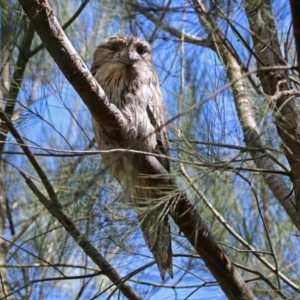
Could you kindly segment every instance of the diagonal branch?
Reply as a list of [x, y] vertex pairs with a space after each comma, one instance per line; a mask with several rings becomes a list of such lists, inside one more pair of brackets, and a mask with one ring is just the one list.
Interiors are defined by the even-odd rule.
[[34, 183], [25, 173], [21, 171], [21, 174], [30, 188], [47, 210], [61, 223], [68, 233], [72, 236], [75, 241], [94, 262], [100, 268], [104, 275], [108, 277], [113, 283], [119, 286], [120, 290], [128, 299], [141, 300], [142, 298], [126, 283], [122, 283], [122, 277], [117, 272], [88, 240], [86, 236], [81, 233], [79, 229], [70, 217], [63, 211], [62, 207], [50, 182], [29, 148], [25, 143], [20, 135], [13, 125], [9, 118], [5, 114], [1, 108], [0, 111], [0, 118], [6, 122], [6, 126], [19, 144], [39, 176], [45, 187], [48, 193], [50, 200], [40, 192]]
[[[51, 55], [63, 73], [70, 82], [81, 97], [96, 121], [109, 134], [114, 138], [121, 140], [123, 139], [122, 130], [124, 120], [119, 110], [113, 105], [109, 103], [103, 91], [79, 57], [62, 30], [53, 14], [53, 13], [46, 0], [19, 0], [25, 11], [45, 45]], [[226, 295], [230, 299], [255, 299], [252, 293], [236, 269], [200, 216], [195, 208], [182, 192], [177, 193], [175, 207], [171, 210], [171, 214], [177, 224], [190, 242], [203, 259], [206, 265], [218, 282]], [[132, 159], [134, 166], [140, 174], [147, 174], [153, 181], [155, 185], [164, 186], [176, 194], [176, 187], [171, 180], [170, 176], [154, 156], [148, 155], [134, 154], [134, 159]]]
[[191, 35], [192, 34], [183, 33], [179, 30], [165, 23], [162, 19], [157, 17], [149, 11], [149, 8], [146, 8], [136, 2], [135, 2], [130, 3], [129, 1], [129, 4], [132, 8], [136, 10], [150, 20], [156, 25], [166, 32], [167, 32], [173, 36], [177, 37], [179, 40], [182, 36], [183, 37], [185, 42], [200, 46], [207, 47], [211, 47], [212, 45], [211, 41], [208, 39], [202, 39], [197, 36]]
[[[200, 22], [208, 35], [213, 37], [213, 42], [208, 46], [216, 52], [226, 68], [227, 75], [231, 82], [225, 88], [231, 87], [234, 93], [234, 97], [242, 128], [244, 133], [246, 145], [248, 149], [256, 148], [261, 150], [261, 153], [266, 153], [266, 156], [262, 156], [256, 151], [249, 151], [256, 165], [260, 169], [271, 170], [275, 170], [274, 164], [271, 157], [267, 153], [266, 148], [261, 139], [255, 117], [254, 111], [250, 99], [245, 95], [248, 95], [245, 78], [249, 76], [250, 72], [244, 74], [244, 69], [239, 57], [220, 30], [209, 17], [208, 12], [202, 1], [194, 0], [194, 7]], [[275, 174], [262, 174], [267, 184], [286, 212], [295, 226], [300, 229], [297, 212], [294, 205], [295, 199], [294, 195], [291, 195], [291, 191], [282, 176]], [[158, 22], [162, 25], [163, 30], [179, 38], [180, 31], [175, 32], [168, 27], [161, 23], [161, 20], [157, 18], [146, 8], [138, 4], [131, 4], [141, 13], [155, 24]], [[200, 104], [198, 102], [183, 113], [187, 113]], [[275, 74], [278, 65], [278, 70], [282, 70], [277, 62], [276, 68], [272, 63], [275, 69], [270, 72]], [[190, 40], [191, 43], [198, 44], [205, 47], [205, 44], [196, 41]], [[293, 137], [286, 134], [288, 138], [292, 139]], [[274, 54], [274, 49], [269, 50]], [[261, 65], [259, 69], [265, 69]]]
[[184, 176], [190, 185], [193, 189], [204, 202], [205, 204], [213, 214], [232, 236], [237, 240], [248, 250], [252, 252], [254, 256], [272, 272], [281, 278], [280, 279], [296, 291], [298, 292], [300, 291], [300, 287], [294, 283], [280, 271], [277, 270], [275, 266], [270, 263], [265, 257], [250, 244], [240, 235], [233, 229], [223, 217], [212, 205], [201, 190], [196, 186], [187, 173], [184, 167], [181, 170]]
[[[45, 47], [44, 46], [43, 43], [35, 48], [34, 50], [30, 51], [31, 46], [34, 36], [35, 31], [31, 23], [26, 29], [19, 49], [19, 53], [16, 65], [11, 82], [10, 87], [8, 90], [7, 101], [5, 109], [5, 113], [11, 118], [14, 112], [14, 110], [17, 99], [24, 77], [25, 70], [30, 59], [32, 57]], [[64, 30], [74, 22], [74, 21], [80, 14], [86, 6], [90, 0], [84, 0], [78, 9], [74, 14], [63, 26]], [[5, 124], [1, 124], [3, 128], [1, 128], [0, 138], [0, 153], [2, 153], [5, 143], [1, 143], [5, 141], [7, 136], [7, 129], [5, 128]], [[6, 65], [8, 66], [8, 62]]]
[[[272, 170], [276, 169], [272, 160], [268, 155], [260, 135], [259, 129], [256, 121], [253, 106], [250, 98], [246, 80], [244, 76], [245, 74], [239, 57], [218, 26], [209, 16], [207, 8], [202, 0], [194, 0], [194, 7], [200, 22], [208, 34], [213, 36], [214, 42], [214, 48], [225, 68], [228, 77], [232, 83], [231, 87], [236, 107], [240, 122], [245, 138], [245, 142], [248, 147], [254, 147], [263, 151], [260, 153], [266, 153], [266, 156], [263, 156], [256, 151], [249, 151], [256, 165], [260, 169]], [[295, 226], [300, 229], [297, 212], [294, 205], [294, 198], [289, 187], [280, 174], [272, 174], [262, 173], [263, 178], [288, 215]], [[279, 63], [275, 64], [271, 64], [271, 66], [280, 65]], [[274, 74], [276, 70], [269, 72]]]
[[[87, 5], [89, 2], [89, 0], [84, 0], [79, 7], [72, 17], [65, 23], [62, 27], [64, 30], [68, 28], [76, 19], [81, 13]], [[45, 47], [43, 43], [42, 43], [39, 45], [29, 53], [29, 58], [35, 55], [41, 50]]]
[[[45, 46], [56, 63], [69, 82], [70, 82], [79, 95], [84, 101], [89, 110], [91, 111], [94, 118], [101, 126], [106, 126], [107, 133], [112, 135], [117, 139], [122, 139], [122, 127], [124, 119], [119, 110], [113, 105], [109, 103], [103, 90], [94, 78], [65, 35], [57, 21], [52, 10], [46, 1], [31, 1], [19, 0], [29, 18], [34, 26], [36, 31], [41, 38]], [[96, 112], [101, 110], [101, 115]]]
[[[15, 69], [11, 80], [11, 84], [9, 90], [5, 107], [5, 112], [11, 119], [15, 106], [17, 97], [19, 93], [20, 88], [23, 78], [28, 59], [27, 55], [31, 45], [34, 35], [34, 30], [33, 26], [29, 22], [29, 25], [26, 30], [24, 34], [19, 53]], [[5, 123], [1, 124], [0, 141], [0, 153], [2, 153], [4, 148], [5, 144], [1, 142], [5, 142], [7, 135], [7, 129]]]
[[[300, 145], [300, 115], [298, 106], [295, 98], [289, 98], [286, 94], [274, 101], [273, 111], [274, 121], [276, 125], [278, 134], [281, 140], [285, 155], [291, 167], [291, 179], [294, 189], [294, 197], [296, 209], [298, 214], [296, 223], [300, 224]], [[255, 53], [260, 59], [257, 63], [259, 68], [262, 62], [266, 65], [270, 66], [283, 64], [284, 60], [282, 56], [276, 27], [274, 19], [272, 15], [270, 0], [262, 0], [259, 5], [249, 6], [248, 2], [244, 1], [245, 10], [252, 33], [252, 37]], [[285, 91], [290, 89], [290, 84], [287, 72], [277, 70], [273, 72], [257, 72], [260, 79], [264, 92], [269, 95], [273, 95], [278, 91]], [[261, 41], [268, 41], [268, 47]]]
[[292, 17], [293, 26], [294, 36], [296, 48], [297, 57], [298, 67], [298, 72], [300, 75], [300, 19], [298, 15], [298, 14], [300, 10], [300, 2], [297, 0], [290, 0], [290, 2]]
[[5, 122], [5, 124], [7, 128], [11, 133], [26, 155], [28, 159], [39, 176], [42, 182], [45, 187], [50, 198], [55, 204], [60, 205], [53, 187], [44, 171], [29, 148], [24, 141], [21, 136], [12, 123], [10, 119], [0, 107], [0, 119]]
[[122, 282], [122, 278], [117, 272], [98, 251], [86, 237], [86, 236], [81, 233], [79, 229], [68, 214], [64, 212], [61, 206], [59, 207], [53, 205], [51, 201], [46, 198], [39, 190], [35, 185], [32, 180], [28, 177], [22, 172], [21, 174], [24, 178], [27, 184], [39, 200], [54, 217], [56, 217], [63, 226], [73, 238], [76, 242], [83, 250], [94, 262], [100, 269], [102, 274], [106, 276], [113, 282], [114, 282], [126, 297], [129, 299], [141, 300], [142, 299], [137, 292], [135, 292], [126, 282]]

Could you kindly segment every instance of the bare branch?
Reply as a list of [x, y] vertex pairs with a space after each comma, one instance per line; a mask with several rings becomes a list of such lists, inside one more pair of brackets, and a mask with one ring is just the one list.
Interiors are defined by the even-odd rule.
[[[243, 68], [240, 62], [241, 61], [237, 54], [220, 29], [209, 16], [203, 0], [194, 0], [194, 7], [200, 21], [207, 33], [213, 36], [214, 44], [214, 48], [225, 68], [228, 77], [232, 83], [230, 86], [233, 92], [236, 107], [245, 138], [245, 142], [248, 147], [260, 148], [264, 151], [265, 148], [261, 139], [252, 104], [249, 98], [249, 94], [245, 78]], [[262, 173], [265, 181], [286, 212], [295, 226], [300, 229], [297, 212], [294, 205], [294, 198], [288, 186], [284, 180], [280, 175], [276, 174], [271, 175]], [[272, 159], [267, 156], [258, 155], [258, 152], [249, 151], [256, 165], [260, 169], [275, 169]], [[276, 65], [271, 63], [271, 66]], [[280, 65], [280, 63], [275, 64]]]
[[228, 223], [224, 218], [221, 213], [220, 213], [211, 205], [210, 201], [206, 197], [204, 193], [198, 188], [188, 175], [184, 168], [182, 168], [182, 172], [184, 176], [194, 190], [203, 201], [204, 203], [229, 233], [247, 249], [246, 251], [251, 251], [254, 255], [260, 261], [273, 273], [279, 276], [281, 280], [282, 280], [296, 291], [300, 291], [300, 287], [294, 283], [280, 271], [277, 270], [275, 266], [270, 263], [267, 259], [263, 257], [266, 253], [262, 253], [258, 251], [250, 244], [237, 233]]
[[[83, 62], [77, 55], [74, 49], [65, 36], [56, 19], [51, 9], [46, 1], [30, 0], [19, 0], [27, 15], [33, 23], [36, 30], [45, 44], [49, 52], [56, 62], [66, 77], [72, 84], [90, 110], [91, 114], [101, 127], [112, 136], [117, 139], [122, 140], [122, 126], [124, 122], [121, 114], [115, 107], [109, 104], [102, 89], [98, 85], [95, 80], [86, 68]], [[196, 210], [183, 193], [177, 192], [170, 176], [154, 156], [146, 155], [136, 155], [132, 161], [135, 168], [142, 174], [146, 174], [152, 178], [155, 186], [165, 186], [174, 193], [172, 197], [177, 199], [171, 212], [172, 217], [193, 246], [201, 256], [209, 269], [215, 277], [223, 290], [229, 299], [236, 299], [240, 298], [249, 299], [254, 299], [252, 292], [247, 286], [228, 257], [224, 252]], [[143, 166], [142, 170], [138, 169]]]
[[298, 14], [300, 10], [300, 2], [297, 0], [290, 0], [290, 4], [291, 8], [292, 18], [294, 33], [295, 42], [296, 46], [297, 57], [298, 65], [298, 72], [300, 75], [300, 20], [298, 16]]
[[186, 33], [182, 33], [182, 31], [170, 26], [162, 21], [162, 19], [157, 17], [150, 12], [149, 13], [149, 9], [144, 7], [136, 2], [132, 3], [129, 4], [129, 5], [153, 22], [154, 24], [158, 26], [163, 30], [176, 37], [179, 39], [183, 38], [185, 42], [205, 47], [211, 47], [212, 45], [211, 41], [207, 39], [207, 40], [202, 39], [196, 36], [191, 35]]
[[[77, 10], [74, 14], [62, 27], [63, 30], [66, 30], [76, 19], [84, 9], [89, 2], [89, 0], [83, 0], [81, 4]], [[45, 47], [43, 43], [42, 43], [36, 47], [36, 48], [31, 51], [30, 50], [29, 57], [35, 56], [34, 55], [36, 54]]]
[[[0, 111], [0, 118], [6, 122], [6, 126], [20, 145], [27, 157], [38, 174], [48, 193], [50, 200], [42, 194], [29, 177], [28, 178], [24, 172], [20, 172], [27, 184], [37, 197], [39, 200], [51, 214], [59, 220], [59, 221], [76, 242], [84, 251], [99, 267], [102, 271], [104, 275], [108, 277], [113, 283], [118, 284], [122, 278], [110, 264], [105, 259], [80, 231], [71, 218], [62, 209], [62, 207], [51, 184], [46, 175], [33, 155], [9, 119], [1, 109]], [[127, 284], [120, 284], [120, 289], [124, 295], [131, 299], [143, 299]]]

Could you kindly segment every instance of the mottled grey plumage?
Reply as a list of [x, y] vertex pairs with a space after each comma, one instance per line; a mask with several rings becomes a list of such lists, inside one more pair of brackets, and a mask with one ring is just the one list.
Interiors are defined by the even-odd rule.
[[[167, 131], [165, 126], [166, 120], [165, 109], [159, 86], [158, 78], [153, 66], [150, 45], [137, 37], [116, 35], [104, 40], [97, 48], [95, 52], [91, 72], [104, 90], [110, 102], [114, 104], [122, 113], [127, 122], [124, 131], [124, 141], [113, 140], [94, 120], [93, 125], [98, 146], [100, 150], [108, 150], [118, 148], [126, 148], [168, 155], [168, 146]], [[102, 155], [103, 161], [109, 170], [117, 179], [121, 185], [126, 197], [130, 202], [138, 216], [145, 241], [153, 255], [160, 271], [163, 280], [167, 271], [173, 277], [170, 227], [167, 212], [168, 205], [166, 189], [156, 186], [150, 178], [138, 173], [132, 162], [132, 156], [125, 154], [107, 153]], [[160, 159], [161, 164], [169, 172], [169, 162], [165, 159]]]

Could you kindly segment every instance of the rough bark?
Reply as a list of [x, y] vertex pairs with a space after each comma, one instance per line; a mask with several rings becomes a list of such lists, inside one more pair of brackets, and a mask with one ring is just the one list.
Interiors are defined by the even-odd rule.
[[[3, 101], [7, 100], [5, 106], [5, 111], [8, 116], [12, 117], [17, 98], [22, 84], [24, 74], [27, 64], [29, 58], [28, 53], [29, 55], [30, 48], [34, 35], [34, 31], [33, 27], [30, 23], [26, 31], [25, 31], [17, 61], [13, 76], [9, 88], [6, 89], [6, 93]], [[5, 141], [7, 137], [7, 129], [4, 123], [1, 127], [0, 140], [0, 153], [2, 153], [5, 145]], [[10, 77], [8, 77], [7, 79], [9, 84]]]
[[[4, 232], [6, 221], [7, 212], [6, 205], [6, 198], [5, 190], [3, 185], [2, 176], [2, 162], [0, 162], [0, 237], [4, 236]], [[10, 288], [7, 276], [7, 269], [5, 268], [0, 268], [0, 299], [5, 296], [9, 294]], [[5, 265], [6, 263], [6, 256], [8, 251], [8, 246], [5, 241], [4, 241], [0, 238], [0, 265]], [[7, 298], [5, 299], [9, 299], [11, 298]]]
[[[5, 22], [8, 16], [7, 10], [5, 10], [3, 1], [0, 2], [1, 14], [1, 44], [2, 48], [1, 51], [1, 68], [2, 66], [1, 75], [0, 98], [1, 107], [3, 107], [5, 98], [9, 89], [9, 61], [10, 55], [9, 38], [10, 26]], [[5, 226], [7, 218], [6, 193], [3, 184], [3, 165], [0, 156], [0, 237], [4, 237], [5, 230]], [[7, 276], [7, 272], [6, 268], [0, 268], [0, 299], [8, 294], [9, 290], [9, 286]], [[0, 239], [0, 264], [6, 264], [7, 245], [6, 242]], [[0, 127], [4, 124], [0, 119]], [[0, 149], [0, 155], [3, 153]]]
[[300, 6], [300, 2], [297, 0], [290, 0], [291, 11], [292, 15], [293, 29], [295, 42], [296, 48], [297, 57], [298, 67], [298, 72], [300, 75], [300, 20], [299, 16]]
[[[229, 79], [232, 83], [231, 87], [240, 122], [244, 134], [246, 146], [250, 148], [262, 149], [259, 151], [249, 151], [255, 163], [258, 168], [272, 171], [276, 169], [272, 160], [269, 156], [261, 140], [259, 131], [256, 123], [255, 116], [251, 102], [250, 94], [248, 90], [249, 84], [243, 77], [244, 71], [243, 65], [236, 52], [218, 26], [210, 17], [207, 9], [203, 1], [195, 0], [194, 3], [194, 7], [200, 22], [207, 33], [208, 34], [213, 37], [214, 43], [212, 49], [216, 52], [224, 66]], [[300, 229], [297, 212], [294, 205], [294, 199], [293, 195], [288, 197], [292, 192], [285, 182], [281, 175], [269, 173], [261, 173], [265, 181], [288, 215], [295, 226]]]
[[53, 187], [47, 177], [47, 176], [41, 167], [33, 154], [11, 122], [9, 118], [1, 108], [0, 110], [0, 119], [6, 122], [8, 129], [20, 146], [40, 178], [48, 194], [48, 198], [40, 192], [33, 182], [25, 173], [21, 172], [21, 174], [24, 178], [27, 184], [47, 210], [58, 220], [70, 235], [86, 254], [100, 269], [103, 275], [107, 276], [120, 290], [128, 299], [137, 300], [142, 300], [141, 296], [126, 283], [124, 279], [107, 261], [97, 250], [80, 230], [73, 221], [72, 218], [65, 213], [58, 199]]
[[[250, 153], [258, 169], [265, 170], [276, 170], [274, 162], [270, 157], [266, 148], [261, 139], [252, 105], [250, 96], [247, 89], [249, 85], [245, 79], [243, 65], [231, 45], [227, 43], [225, 37], [217, 26], [213, 28], [211, 20], [209, 22], [207, 12], [203, 13], [201, 8], [203, 5], [201, 1], [194, 1], [194, 7], [198, 14], [200, 22], [210, 36], [213, 32], [215, 38], [214, 42], [200, 44], [192, 40], [188, 42], [202, 46], [207, 46], [216, 51], [223, 64], [229, 78], [233, 92], [237, 110], [245, 138], [246, 148], [253, 149]], [[277, 174], [272, 173], [262, 172], [262, 175], [266, 183], [286, 212], [295, 226], [300, 229], [297, 212], [295, 208], [295, 198], [286, 182], [282, 176]], [[153, 15], [144, 7], [135, 3], [131, 5], [142, 14], [156, 24], [160, 24], [162, 22]], [[161, 28], [173, 36], [174, 30], [165, 25]], [[260, 152], [256, 150], [261, 149]]]
[[[46, 1], [31, 0], [31, 1], [19, 0], [49, 52], [56, 62], [63, 73], [70, 82], [86, 104], [95, 120], [108, 132], [116, 139], [122, 139], [122, 126], [124, 122], [121, 114], [116, 108], [109, 104], [102, 89], [98, 85], [67, 39], [56, 20], [51, 9]], [[217, 280], [226, 295], [230, 299], [254, 299], [253, 295], [231, 262], [213, 236], [195, 209], [186, 197], [181, 192], [172, 214], [172, 217], [201, 256], [208, 267]], [[134, 162], [137, 162], [135, 167], [144, 166], [140, 173], [150, 175], [155, 175], [155, 180], [159, 180], [159, 185], [172, 185], [171, 180], [165, 170], [157, 160], [153, 156], [136, 154]]]
[[[295, 199], [295, 203], [297, 214], [296, 224], [299, 230], [300, 198], [300, 115], [296, 104], [295, 97], [291, 97], [287, 95], [283, 95], [275, 100], [275, 104], [273, 110], [274, 119], [279, 136], [280, 137], [285, 155], [291, 167], [291, 174], [290, 178], [293, 184], [294, 192], [294, 199], [288, 197], [291, 193], [287, 193], [284, 200], [293, 204], [291, 200]], [[252, 1], [244, 2], [246, 12], [252, 33], [255, 53], [258, 58], [257, 63], [258, 69], [263, 66], [274, 66], [287, 64], [284, 60], [281, 51], [276, 27], [269, 0], [262, 0], [259, 5]], [[268, 95], [273, 95], [278, 91], [286, 91], [291, 89], [290, 82], [288, 76], [288, 72], [281, 70], [275, 70], [271, 72], [258, 72], [258, 76], [262, 84], [264, 92]]]

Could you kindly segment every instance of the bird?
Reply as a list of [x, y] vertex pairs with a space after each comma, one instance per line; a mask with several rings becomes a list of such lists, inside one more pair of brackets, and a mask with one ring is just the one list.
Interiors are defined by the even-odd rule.
[[[116, 140], [110, 135], [93, 119], [93, 127], [98, 150], [127, 149], [143, 151], [162, 155], [157, 159], [166, 171], [170, 171], [169, 159], [164, 158], [169, 156], [168, 134], [166, 126], [167, 120], [165, 106], [160, 89], [158, 77], [153, 64], [150, 44], [137, 36], [126, 36], [117, 34], [107, 38], [98, 45], [94, 53], [91, 72], [106, 94], [108, 101], [119, 109], [126, 121], [124, 127], [122, 140]], [[124, 153], [119, 154], [115, 152], [107, 153], [101, 153], [103, 163], [107, 169], [120, 183], [122, 190], [138, 217], [139, 223], [145, 242], [153, 256], [163, 281], [167, 272], [173, 279], [173, 269], [170, 225], [168, 216], [167, 189], [155, 186], [155, 181], [138, 171], [134, 166], [133, 162], [134, 156]]]

